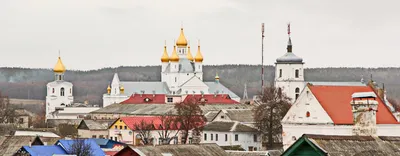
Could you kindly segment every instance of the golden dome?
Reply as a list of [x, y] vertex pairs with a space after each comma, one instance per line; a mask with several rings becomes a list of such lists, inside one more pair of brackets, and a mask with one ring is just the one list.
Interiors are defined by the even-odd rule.
[[120, 91], [123, 95], [124, 91], [124, 87], [122, 85], [120, 88]]
[[107, 93], [110, 94], [111, 90], [111, 88], [109, 84], [107, 88]]
[[175, 45], [171, 56], [169, 60], [172, 62], [178, 62], [179, 61], [179, 57], [176, 51], [176, 47]]
[[215, 80], [219, 80], [220, 78], [218, 75], [218, 73], [216, 73]]
[[164, 47], [164, 51], [162, 57], [161, 58], [161, 62], [169, 62], [169, 57], [167, 51], [166, 44]]
[[194, 61], [194, 59], [192, 55], [190, 50], [190, 46], [188, 46], [187, 59], [191, 61]]
[[203, 61], [203, 57], [200, 50], [200, 46], [199, 44], [197, 54], [196, 55], [194, 59], [195, 59], [195, 62], [202, 62]]
[[177, 41], [176, 40], [176, 45], [179, 46], [187, 46], [187, 41], [184, 35], [183, 28], [181, 28], [180, 35]]
[[54, 72], [59, 73], [63, 73], [67, 70], [66, 69], [63, 63], [62, 62], [60, 57], [58, 57], [58, 60], [53, 70]]

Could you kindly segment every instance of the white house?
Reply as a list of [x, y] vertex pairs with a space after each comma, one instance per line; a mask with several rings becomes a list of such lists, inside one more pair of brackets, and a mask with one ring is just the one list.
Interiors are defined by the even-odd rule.
[[[384, 103], [381, 97], [377, 96], [373, 87], [365, 85], [317, 85], [309, 83], [301, 93], [296, 101], [287, 113], [281, 122], [283, 129], [282, 136], [284, 149], [286, 149], [304, 134], [338, 135], [360, 135], [360, 130], [356, 130], [359, 128], [374, 127], [376, 135], [383, 136], [400, 136], [400, 124], [390, 110]], [[368, 115], [362, 116], [356, 114], [361, 110], [367, 110]], [[365, 133], [369, 130], [361, 130]], [[354, 106], [357, 104], [362, 105], [363, 106]]]
[[184, 34], [183, 28], [181, 28], [180, 35], [174, 44], [171, 56], [168, 55], [167, 51], [167, 47], [165, 44], [163, 54], [161, 58], [161, 81], [157, 82], [142, 82], [120, 81], [117, 72], [114, 76], [111, 85], [108, 86], [107, 93], [103, 95], [103, 108], [114, 103], [119, 103], [127, 99], [134, 94], [164, 94], [167, 96], [166, 103], [172, 103], [181, 102], [183, 96], [191, 94], [199, 95], [202, 94], [228, 94], [234, 101], [240, 102], [240, 97], [231, 91], [219, 82], [220, 77], [216, 74], [215, 81], [207, 82], [203, 82], [203, 57], [200, 48], [200, 44], [198, 44], [197, 52], [195, 56], [192, 55], [189, 43], [188, 43]]
[[203, 128], [201, 140], [201, 143], [215, 143], [222, 147], [227, 146], [227, 147], [236, 146], [240, 146], [244, 149], [248, 151], [254, 151], [261, 150], [262, 145], [261, 140], [261, 135], [258, 130], [249, 126], [242, 124], [238, 122], [228, 122], [217, 121], [206, 124]]

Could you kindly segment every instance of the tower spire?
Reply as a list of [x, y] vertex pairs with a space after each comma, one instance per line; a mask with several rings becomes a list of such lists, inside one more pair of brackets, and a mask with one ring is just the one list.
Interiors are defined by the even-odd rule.
[[290, 27], [290, 23], [288, 23], [288, 31], [287, 29], [288, 33], [288, 39], [287, 52], [292, 52], [292, 48], [291, 35], [290, 37], [291, 32]]

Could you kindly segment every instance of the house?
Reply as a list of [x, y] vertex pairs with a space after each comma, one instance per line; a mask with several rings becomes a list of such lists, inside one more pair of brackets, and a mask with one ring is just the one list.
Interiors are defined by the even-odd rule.
[[97, 155], [102, 156], [106, 154], [104, 152], [100, 147], [94, 140], [88, 139], [77, 139], [75, 140], [58, 140], [54, 145], [60, 146], [64, 150], [68, 153], [70, 153], [71, 150], [74, 146], [74, 144], [84, 144], [89, 146], [93, 154], [97, 156]]
[[248, 126], [254, 127], [255, 121], [254, 123], [254, 118], [252, 109], [222, 109], [214, 116], [215, 117], [208, 122], [219, 121], [225, 122], [223, 121], [230, 122], [234, 122], [236, 121]]
[[16, 152], [15, 156], [27, 156], [25, 155], [34, 156], [43, 156], [60, 155], [65, 155], [69, 154], [61, 147], [56, 145], [45, 146], [41, 145], [36, 145], [34, 146], [24, 146]]
[[347, 156], [373, 156], [394, 156], [400, 155], [400, 137], [373, 136], [353, 136], [331, 135], [320, 135], [304, 134], [292, 145], [281, 155], [286, 156], [304, 155], [313, 156], [338, 155]]
[[211, 122], [204, 126], [202, 132], [201, 143], [215, 143], [220, 146], [223, 147], [240, 146], [244, 149], [250, 151], [255, 151], [260, 150], [262, 145], [261, 142], [261, 135], [258, 130], [249, 126], [242, 124], [238, 122], [230, 122], [214, 121], [216, 122]]
[[78, 134], [80, 138], [100, 138], [102, 139], [109, 138], [108, 135], [109, 131], [108, 130], [108, 126], [113, 122], [110, 120], [82, 120], [78, 126], [77, 128], [78, 130]]
[[[303, 90], [296, 101], [281, 121], [283, 129], [282, 136], [284, 149], [286, 149], [305, 133], [309, 134], [330, 135], [367, 135], [365, 134], [360, 134], [363, 132], [372, 135], [379, 135], [400, 136], [399, 132], [393, 129], [400, 129], [400, 124], [396, 119], [390, 110], [381, 98], [377, 96], [376, 92], [371, 86], [363, 85], [317, 85], [309, 83]], [[364, 110], [358, 110], [362, 108]]]
[[179, 145], [169, 145], [147, 146], [132, 146], [130, 145], [126, 147], [114, 155], [116, 156], [228, 156], [228, 155], [222, 148], [215, 144], [201, 144], [197, 145], [193, 144], [181, 144]]
[[23, 146], [27, 146], [42, 145], [53, 144], [60, 138], [55, 138], [32, 136], [0, 136], [0, 155], [3, 156], [12, 156]]
[[[161, 144], [162, 138], [160, 134], [164, 130], [162, 123], [160, 116], [133, 116], [131, 117], [122, 117], [118, 119], [113, 123], [109, 126], [109, 133], [110, 139], [128, 144], [138, 145], [142, 144], [141, 134], [140, 133], [140, 129], [150, 133], [149, 138], [151, 138], [154, 144]], [[169, 137], [174, 139], [169, 143], [174, 144], [178, 144], [179, 139], [181, 135], [176, 126], [172, 126], [172, 127], [169, 131]], [[146, 126], [150, 125], [151, 127]]]

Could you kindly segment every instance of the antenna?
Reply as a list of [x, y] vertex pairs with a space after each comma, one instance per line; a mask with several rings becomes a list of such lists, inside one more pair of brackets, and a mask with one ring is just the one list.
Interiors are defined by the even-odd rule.
[[246, 84], [245, 82], [244, 87], [243, 99], [248, 99], [247, 86], [247, 82]]
[[261, 73], [261, 92], [263, 95], [264, 83], [264, 67], [263, 63], [264, 57], [263, 52], [264, 54], [264, 43], [263, 45], [264, 39], [264, 23], [262, 23], [262, 33], [261, 48], [261, 68], [262, 66]]

